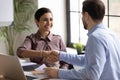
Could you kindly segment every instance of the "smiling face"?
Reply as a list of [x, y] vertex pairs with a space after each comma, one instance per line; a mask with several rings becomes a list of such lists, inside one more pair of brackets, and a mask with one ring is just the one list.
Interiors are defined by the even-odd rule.
[[53, 17], [52, 13], [49, 12], [44, 14], [40, 17], [39, 21], [36, 20], [36, 23], [38, 27], [40, 32], [50, 32], [51, 29], [53, 25]]

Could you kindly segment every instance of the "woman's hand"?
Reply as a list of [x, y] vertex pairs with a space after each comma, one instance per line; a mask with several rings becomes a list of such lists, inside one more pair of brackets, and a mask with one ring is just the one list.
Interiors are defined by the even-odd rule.
[[53, 63], [59, 61], [59, 51], [53, 50], [49, 53], [49, 57], [48, 55], [47, 60], [48, 61], [51, 63]]

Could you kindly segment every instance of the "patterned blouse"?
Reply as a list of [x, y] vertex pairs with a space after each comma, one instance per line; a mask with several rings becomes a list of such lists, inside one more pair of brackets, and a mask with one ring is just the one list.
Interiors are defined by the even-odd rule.
[[[38, 34], [40, 34], [38, 30], [37, 33], [29, 35], [30, 36], [27, 36], [23, 43], [20, 47], [19, 46], [17, 50], [17, 54], [20, 58], [21, 57], [21, 53], [25, 50], [27, 49], [28, 50], [54, 50], [65, 51], [66, 53], [66, 48], [62, 40], [61, 36], [50, 33], [46, 39], [44, 39]], [[58, 62], [54, 64], [50, 64], [45, 61], [43, 57], [37, 57], [35, 58], [30, 58], [31, 61], [39, 64], [43, 64], [43, 63], [47, 65], [48, 66], [57, 66], [58, 68], [58, 66], [62, 67], [63, 65], [67, 65], [67, 63], [62, 61], [59, 62], [61, 63]]]

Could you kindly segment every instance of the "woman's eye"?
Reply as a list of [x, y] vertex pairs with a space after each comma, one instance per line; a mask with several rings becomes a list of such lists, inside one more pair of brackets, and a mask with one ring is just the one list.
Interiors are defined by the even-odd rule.
[[48, 21], [48, 19], [44, 19], [41, 21]]
[[43, 21], [53, 21], [53, 18], [47, 19], [49, 18], [45, 18], [45, 19], [40, 20]]
[[50, 21], [53, 21], [53, 18], [50, 18]]

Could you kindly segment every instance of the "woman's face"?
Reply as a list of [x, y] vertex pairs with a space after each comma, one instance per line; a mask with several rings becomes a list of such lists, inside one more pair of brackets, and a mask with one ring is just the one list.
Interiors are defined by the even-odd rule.
[[38, 27], [40, 32], [42, 31], [43, 32], [49, 32], [51, 29], [53, 25], [53, 17], [52, 13], [47, 13], [43, 14], [40, 18], [38, 22], [37, 20], [36, 23]]

